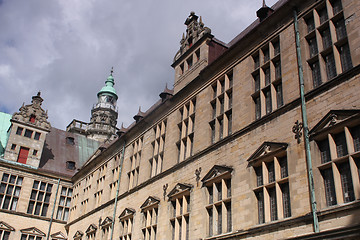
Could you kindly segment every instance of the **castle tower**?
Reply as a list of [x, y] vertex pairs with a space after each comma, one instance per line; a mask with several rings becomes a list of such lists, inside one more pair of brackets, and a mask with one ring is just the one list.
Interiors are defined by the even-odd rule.
[[105, 86], [97, 93], [98, 101], [94, 106], [91, 112], [91, 117], [89, 125], [87, 129], [87, 133], [89, 138], [99, 141], [104, 141], [108, 139], [114, 139], [117, 135], [116, 136], [117, 128], [116, 128], [118, 113], [116, 107], [118, 97], [116, 91], [114, 87], [113, 69], [112, 68], [111, 73], [105, 82]]
[[7, 160], [13, 161], [28, 165], [37, 168], [39, 165], [43, 149], [46, 136], [50, 130], [51, 126], [47, 119], [48, 118], [47, 111], [44, 111], [41, 107], [43, 100], [38, 92], [37, 96], [33, 96], [31, 104], [27, 105], [23, 104], [19, 111], [13, 114], [11, 121], [11, 125], [9, 135], [9, 137], [5, 151], [4, 158]]

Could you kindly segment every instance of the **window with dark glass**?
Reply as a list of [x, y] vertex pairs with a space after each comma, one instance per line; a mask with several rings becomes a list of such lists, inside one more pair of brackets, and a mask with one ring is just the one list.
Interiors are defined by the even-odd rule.
[[321, 163], [325, 163], [331, 161], [330, 155], [330, 151], [328, 139], [326, 138], [327, 139], [317, 142], [319, 148], [321, 159]]
[[265, 98], [266, 110], [266, 114], [268, 114], [272, 112], [272, 104], [271, 93], [270, 89], [268, 89], [264, 91]]
[[285, 218], [290, 217], [291, 215], [290, 196], [289, 191], [289, 185], [290, 184], [286, 183], [281, 185], [280, 186], [282, 192], [283, 208], [284, 219]]
[[323, 8], [319, 10], [318, 9], [318, 13], [320, 20], [320, 24], [322, 24], [328, 20], [328, 16], [326, 8], [325, 7]]
[[40, 181], [34, 180], [34, 181], [30, 197], [30, 199], [27, 211], [28, 214], [38, 215], [42, 216], [46, 216], [47, 214], [48, 209], [51, 195], [52, 188], [52, 184]]
[[23, 180], [23, 177], [16, 176], [11, 174], [3, 173], [3, 174], [0, 186], [0, 208], [3, 209], [15, 211], [17, 206]]
[[22, 127], [18, 127], [16, 133], [17, 135], [21, 135], [23, 130], [23, 128]]
[[306, 20], [307, 28], [308, 33], [312, 32], [315, 28], [315, 23], [312, 15], [311, 17]]
[[28, 129], [26, 129], [25, 132], [24, 136], [30, 138], [31, 138], [31, 137], [33, 133], [33, 131]]
[[334, 23], [336, 31], [337, 40], [340, 40], [346, 37], [347, 36], [345, 24], [345, 21], [342, 17], [341, 19], [337, 21]]
[[334, 139], [336, 146], [337, 157], [341, 157], [347, 155], [348, 153], [346, 142], [345, 133], [343, 132], [340, 133], [335, 135], [334, 138]]
[[360, 151], [360, 126], [355, 126], [357, 127], [350, 128], [350, 132], [352, 136], [353, 140], [354, 151], [356, 152]]
[[39, 140], [40, 138], [41, 133], [37, 132], [35, 132], [34, 139], [35, 140]]
[[275, 174], [274, 163], [273, 161], [268, 163], [267, 162], [268, 178], [269, 183], [274, 182], [275, 180]]
[[349, 162], [345, 162], [340, 164], [339, 164], [338, 168], [339, 170], [341, 181], [342, 186], [343, 198], [345, 203], [350, 202], [355, 200], [355, 198], [353, 184], [352, 180], [350, 167]]
[[271, 188], [267, 191], [269, 192], [270, 206], [270, 215], [271, 221], [274, 221], [278, 219], [277, 206], [276, 192], [275, 188]]
[[315, 88], [321, 85], [322, 83], [321, 77], [320, 66], [318, 61], [317, 61], [311, 64], [312, 75], [313, 83], [314, 88]]
[[308, 39], [308, 43], [310, 52], [310, 58], [318, 54], [318, 49], [317, 42], [315, 37]]
[[276, 92], [277, 106], [278, 108], [282, 106], [283, 104], [283, 100], [282, 85], [281, 83], [280, 83], [276, 85], [275, 88]]
[[258, 205], [258, 218], [259, 224], [265, 223], [265, 219], [264, 204], [264, 198], [262, 190], [260, 191], [255, 193], [257, 199]]
[[334, 56], [332, 52], [324, 56], [324, 57], [326, 68], [326, 70], [327, 76], [329, 80], [335, 77], [336, 75], [336, 69], [334, 57]]
[[350, 51], [349, 46], [348, 44], [344, 44], [338, 48], [340, 56], [341, 63], [342, 69], [343, 73], [344, 72], [352, 68], [352, 63]]
[[321, 33], [320, 31], [320, 33], [322, 37], [323, 47], [323, 49], [326, 49], [330, 47], [331, 45], [332, 47], [332, 42], [329, 28], [324, 29]]
[[333, 0], [329, 2], [331, 3], [333, 10], [333, 15], [335, 15], [341, 11], [342, 11], [342, 9], [341, 0]]
[[324, 183], [325, 193], [327, 206], [332, 206], [337, 204], [334, 182], [332, 169], [331, 168], [327, 168], [329, 169], [322, 170], [322, 174]]

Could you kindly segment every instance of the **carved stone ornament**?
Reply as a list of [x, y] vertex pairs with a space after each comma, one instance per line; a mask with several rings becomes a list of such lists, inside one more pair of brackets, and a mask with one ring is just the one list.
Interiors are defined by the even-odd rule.
[[40, 230], [35, 227], [31, 227], [33, 228], [29, 228], [20, 230], [21, 232], [21, 233], [34, 235], [41, 236], [45, 236], [45, 233], [44, 233]]
[[143, 209], [150, 207], [159, 203], [160, 201], [157, 197], [149, 196], [146, 201], [142, 204], [140, 208]]
[[168, 187], [168, 186], [167, 182], [164, 186], [163, 184], [163, 198], [165, 201], [166, 195], [166, 191]]
[[186, 34], [187, 35], [183, 34], [182, 38], [180, 41], [180, 49], [176, 54], [174, 60], [175, 61], [184, 53], [195, 43], [200, 39], [206, 34], [208, 33], [210, 34], [211, 33], [211, 29], [207, 27], [204, 27], [204, 22], [203, 24], [202, 19], [200, 16], [200, 21], [198, 21], [199, 16], [195, 15], [195, 12], [191, 12], [189, 16], [186, 20], [184, 24], [187, 25]]
[[200, 166], [199, 168], [195, 170], [196, 179], [197, 185], [198, 186], [200, 179], [201, 170], [202, 170]]
[[297, 139], [297, 141], [298, 145], [301, 141], [301, 138], [302, 134], [303, 124], [297, 120], [295, 123], [295, 124], [292, 129], [292, 131], [295, 135], [295, 139]]
[[175, 187], [169, 192], [168, 196], [169, 198], [173, 197], [173, 196], [186, 191], [190, 191], [193, 186], [189, 184], [181, 183], [177, 183]]
[[97, 229], [96, 225], [92, 224], [91, 223], [85, 232], [87, 232], [85, 233], [89, 235], [90, 234], [94, 233]]
[[84, 234], [84, 233], [78, 230], [78, 232], [77, 230], [73, 237], [75, 239], [81, 239]]
[[43, 110], [41, 107], [43, 100], [40, 96], [40, 92], [39, 91], [37, 95], [32, 97], [32, 103], [28, 105], [23, 104], [21, 108], [20, 106], [19, 112], [14, 113], [12, 117], [12, 119], [18, 121], [36, 126], [37, 127], [44, 128], [48, 130], [50, 130], [51, 126], [49, 122], [47, 121], [48, 117], [47, 111]]
[[125, 208], [121, 214], [120, 214], [119, 218], [121, 219], [126, 218], [135, 214], [135, 210], [131, 208]]

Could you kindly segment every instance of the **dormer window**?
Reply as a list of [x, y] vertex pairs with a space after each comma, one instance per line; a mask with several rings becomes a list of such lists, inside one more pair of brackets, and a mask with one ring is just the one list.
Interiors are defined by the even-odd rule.
[[67, 161], [66, 164], [66, 168], [69, 170], [75, 170], [75, 168], [76, 166], [74, 161]]
[[73, 145], [75, 144], [75, 141], [73, 137], [66, 137], [66, 144]]

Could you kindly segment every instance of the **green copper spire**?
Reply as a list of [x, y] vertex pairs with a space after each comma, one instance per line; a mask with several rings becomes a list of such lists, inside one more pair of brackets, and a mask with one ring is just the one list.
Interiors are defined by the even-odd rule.
[[113, 74], [113, 67], [109, 76], [105, 82], [105, 86], [97, 93], [98, 98], [101, 95], [108, 95], [113, 96], [117, 101], [118, 97], [115, 88], [113, 87], [115, 83], [114, 81]]

